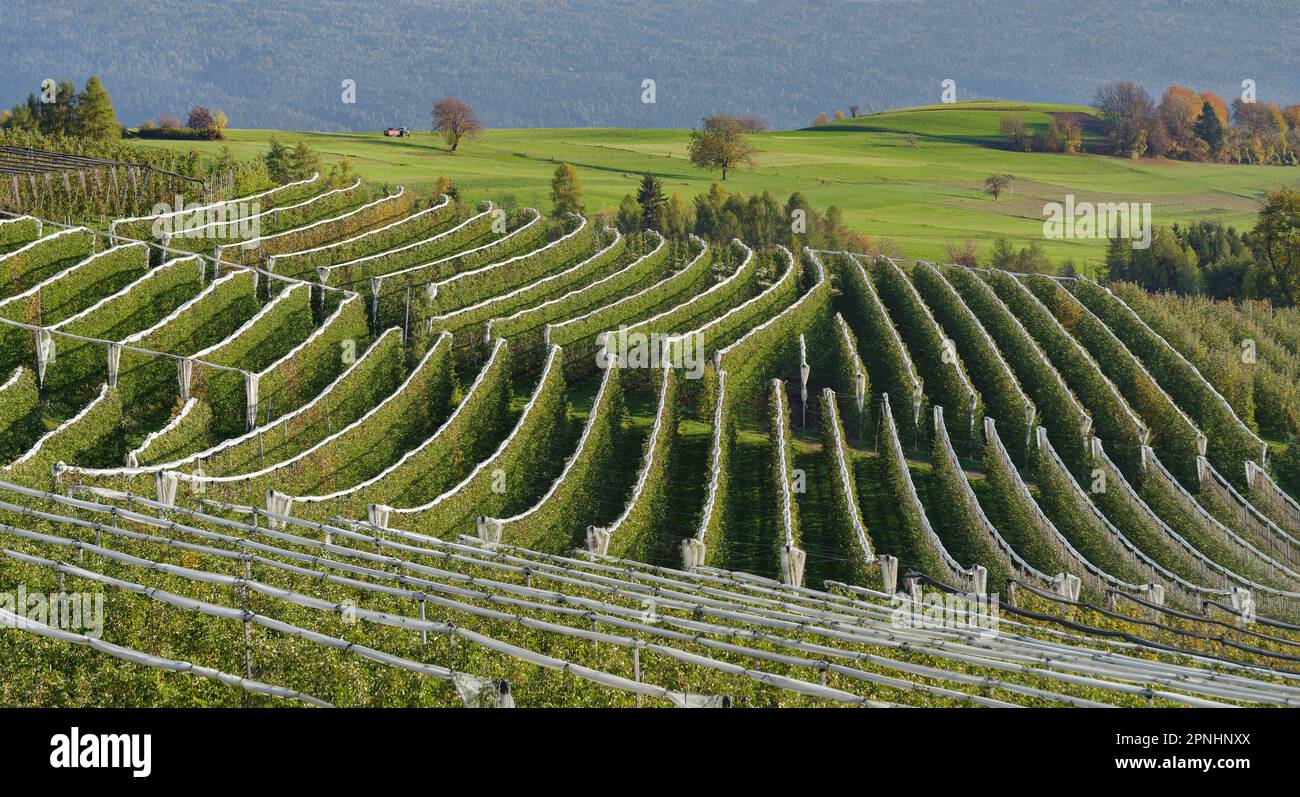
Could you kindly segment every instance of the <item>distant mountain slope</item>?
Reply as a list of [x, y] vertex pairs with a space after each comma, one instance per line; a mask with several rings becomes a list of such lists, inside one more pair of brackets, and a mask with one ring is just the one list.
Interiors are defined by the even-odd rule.
[[[136, 0], [126, 3], [73, 0], [58, 5], [6, 0], [0, 26], [0, 101], [9, 106], [49, 77], [82, 80], [92, 72], [103, 76], [126, 125], [168, 112], [182, 117], [195, 102], [225, 109], [235, 126], [368, 131], [390, 123], [426, 129], [432, 100], [449, 93], [469, 99], [489, 126], [586, 126], [687, 127], [712, 110], [757, 113], [778, 129], [806, 126], [818, 112], [874, 102], [878, 108], [937, 102], [944, 78], [956, 80], [959, 97], [1087, 103], [1098, 83], [1120, 77], [1139, 80], [1156, 94], [1173, 81], [1234, 96], [1245, 78], [1256, 80], [1260, 98], [1300, 102], [1300, 35], [1294, 0], [1247, 0], [1212, 4], [1182, 0], [1096, 0], [1080, 3], [1027, 3], [1017, 0], [774, 2], [511, 0], [278, 0], [268, 3], [245, 0]], [[357, 104], [343, 104], [340, 84], [347, 78], [357, 82]], [[656, 104], [641, 103], [644, 79], [656, 80]]]

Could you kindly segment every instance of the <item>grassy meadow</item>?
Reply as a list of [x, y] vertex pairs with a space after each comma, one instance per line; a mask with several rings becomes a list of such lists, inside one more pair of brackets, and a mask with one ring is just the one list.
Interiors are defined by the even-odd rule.
[[[919, 107], [879, 113], [805, 129], [752, 135], [757, 151], [755, 168], [729, 174], [726, 189], [745, 193], [769, 191], [782, 202], [793, 191], [801, 191], [818, 207], [838, 205], [848, 226], [875, 238], [891, 238], [906, 257], [940, 258], [946, 244], [972, 239], [983, 253], [1002, 234], [1024, 245], [1038, 239], [1053, 260], [1072, 258], [1083, 268], [1104, 256], [1105, 240], [1045, 240], [1042, 236], [1043, 205], [1074, 194], [1078, 202], [1151, 202], [1155, 225], [1215, 218], [1243, 228], [1252, 226], [1259, 201], [1268, 189], [1300, 184], [1300, 170], [1290, 167], [1207, 164], [1159, 160], [1130, 160], [1095, 154], [1016, 153], [1003, 148], [998, 125], [1003, 114], [1018, 113], [1031, 130], [1045, 128], [1055, 113], [1076, 114], [1083, 122], [1085, 147], [1095, 149], [1100, 139], [1088, 107], [990, 101]], [[380, 133], [331, 133], [231, 129], [225, 142], [143, 140], [138, 143], [214, 154], [226, 145], [240, 159], [262, 154], [273, 135], [291, 145], [301, 140], [322, 154], [327, 165], [346, 155], [352, 159], [356, 173], [374, 182], [428, 189], [439, 175], [453, 179], [468, 199], [512, 197], [518, 204], [548, 208], [550, 177], [557, 163], [570, 162], [578, 168], [588, 211], [612, 211], [647, 170], [662, 178], [666, 192], [690, 197], [705, 191], [720, 175], [693, 167], [686, 158], [689, 130], [601, 128], [491, 129], [453, 154], [427, 130], [415, 129], [427, 120], [394, 119], [414, 131], [410, 138], [386, 138]], [[983, 180], [994, 172], [1014, 175], [1013, 193], [996, 201], [983, 191]]]

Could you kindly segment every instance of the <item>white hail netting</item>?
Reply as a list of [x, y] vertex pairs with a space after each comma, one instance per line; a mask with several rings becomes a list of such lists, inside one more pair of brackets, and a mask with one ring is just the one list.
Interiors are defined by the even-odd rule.
[[[897, 264], [891, 258], [881, 258], [896, 279], [901, 283], [905, 292], [909, 297], [914, 308], [919, 310], [924, 319], [922, 323], [928, 328], [935, 339], [942, 342], [948, 339], [926, 304], [921, 298], [914, 285]], [[963, 363], [954, 350], [952, 358], [952, 365], [965, 391], [970, 428], [974, 431], [975, 411], [978, 401], [978, 394], [970, 380]]]
[[177, 478], [193, 486], [226, 483], [246, 482], [255, 479], [264, 479], [283, 471], [325, 449], [339, 439], [360, 427], [390, 404], [403, 397], [408, 386], [421, 375], [429, 360], [439, 352], [450, 336], [442, 336], [428, 351], [399, 388], [372, 407], [357, 420], [321, 440], [314, 445], [281, 462], [271, 464], [256, 471], [241, 474], [209, 475], [171, 471]]
[[717, 395], [713, 416], [713, 425], [707, 494], [700, 522], [694, 537], [683, 542], [683, 559], [685, 568], [703, 567], [705, 563], [706, 549], [705, 538], [715, 512], [720, 511], [717, 504], [721, 481], [726, 478], [721, 459], [727, 431], [723, 424], [724, 410], [727, 401], [726, 388], [726, 371], [718, 371]]
[[997, 345], [982, 323], [942, 272], [932, 264], [922, 263], [919, 267], [928, 269], [940, 283], [940, 290], [946, 293], [954, 304], [979, 336], [993, 357], [1004, 377], [1015, 387], [1024, 413], [1027, 428], [1032, 429], [1037, 413], [1036, 406], [1026, 393], [1015, 374], [1009, 367]]
[[861, 260], [856, 256], [850, 256], [850, 262], [857, 270], [858, 278], [868, 299], [871, 313], [882, 319], [882, 325], [890, 337], [896, 351], [901, 358], [911, 383], [911, 399], [913, 410], [913, 427], [919, 427], [921, 407], [924, 401], [923, 382], [906, 346], [883, 304]]
[[784, 539], [780, 554], [780, 561], [783, 580], [786, 584], [802, 585], [806, 560], [806, 552], [798, 548], [794, 532], [794, 502], [791, 481], [793, 475], [790, 450], [786, 434], [789, 420], [785, 399], [785, 385], [780, 379], [772, 379], [771, 384], [774, 419], [777, 435], [776, 444], [781, 492], [780, 496]]
[[1201, 475], [1200, 483], [1203, 490], [1208, 489], [1233, 515], [1238, 522], [1258, 539], [1268, 541], [1269, 550], [1295, 568], [1300, 562], [1300, 542], [1262, 513], [1233, 487], [1212, 465], [1205, 457], [1198, 457], [1198, 471]]
[[1267, 464], [1268, 445], [1247, 427], [1236, 414], [1230, 404], [1213, 386], [1187, 358], [1153, 329], [1125, 302], [1111, 292], [1109, 288], [1093, 283], [1104, 292], [1107, 297], [1112, 301], [1157, 342], [1165, 352], [1174, 356], [1194, 375], [1204, 389], [1208, 390], [1215, 399], [1230, 416], [1239, 430], [1255, 443], [1260, 452], [1261, 464]]
[[[1057, 574], [1053, 578], [1059, 581], [1067, 576], [1079, 579], [1086, 578], [1091, 588], [1098, 592], [1104, 592], [1104, 582], [1121, 583], [1096, 568], [1074, 549], [1046, 515], [1028, 490], [999, 437], [994, 419], [985, 417], [984, 422], [985, 439], [991, 444], [995, 456], [1011, 478], [1019, 498], [1033, 513], [1034, 522], [1040, 533], [1052, 547], [1065, 565], [1073, 565], [1076, 569], [1072, 572]], [[1077, 589], [1072, 599], [1077, 600]]]
[[328, 285], [331, 274], [338, 270], [346, 271], [361, 267], [370, 262], [397, 255], [409, 250], [431, 245], [438, 241], [449, 239], [465, 229], [477, 224], [491, 215], [495, 207], [491, 201], [485, 201], [478, 206], [485, 209], [465, 221], [450, 229], [429, 237], [392, 249], [385, 250], [378, 253], [329, 266], [317, 268], [318, 281], [324, 285]]
[[1040, 571], [1025, 561], [1003, 537], [986, 515], [965, 475], [962, 467], [953, 447], [944, 422], [943, 407], [937, 406], [933, 408], [935, 434], [942, 444], [942, 450], [951, 468], [955, 471], [962, 494], [962, 501], [973, 515], [985, 534], [1006, 557], [1015, 570], [1026, 576], [1048, 585], [1052, 584], [1052, 577]]
[[[620, 297], [609, 303], [597, 306], [584, 314], [553, 323], [547, 323], [543, 329], [543, 340], [550, 345], [552, 331], [581, 324], [599, 314], [604, 315], [617, 314], [623, 307], [632, 306], [645, 296], [657, 293], [675, 294], [679, 285], [686, 285], [698, 275], [696, 270], [707, 267], [708, 262], [705, 257], [709, 250], [702, 240], [692, 234], [691, 241], [699, 247], [699, 251], [687, 265], [659, 281], [632, 294]], [[655, 233], [659, 241], [653, 249], [617, 273], [533, 308], [522, 310], [500, 321], [514, 320], [532, 314], [539, 314], [576, 296], [585, 295], [652, 258], [656, 257], [662, 248], [667, 245], [664, 238]]]
[[835, 393], [829, 387], [822, 389], [830, 415], [830, 423], [834, 440], [837, 474], [854, 535], [865, 558], [865, 564], [869, 565], [876, 562], [876, 555], [874, 551], [857, 503], [854, 499], [854, 487], [855, 481], [846, 456], [846, 445], [839, 416]]
[[[455, 554], [459, 558], [482, 558], [492, 563], [496, 569], [509, 568], [514, 572], [538, 575], [551, 572], [563, 579], [565, 575], [582, 576], [596, 581], [586, 581], [588, 588], [613, 594], [622, 594], [629, 590], [653, 594], [662, 605], [672, 605], [695, 614], [702, 612], [707, 616], [741, 619], [747, 622], [755, 621], [752, 611], [759, 611], [764, 617], [777, 617], [769, 611], [747, 607], [733, 612], [727, 609], [733, 605], [723, 600], [711, 599], [696, 591], [681, 592], [671, 588], [680, 583], [664, 575], [676, 576], [706, 583], [728, 581], [746, 584], [745, 589], [757, 589], [761, 592], [768, 592], [779, 584], [739, 573], [724, 573], [726, 580], [711, 573], [699, 573], [691, 574], [651, 567], [634, 562], [624, 561], [609, 565], [517, 549], [532, 558], [525, 559], [507, 552], [492, 552], [456, 543], [450, 543], [423, 535], [391, 529], [384, 529], [384, 536], [378, 537], [345, 530], [339, 527], [331, 527], [326, 532], [327, 536], [331, 532], [367, 545], [372, 544], [396, 550], [403, 550], [405, 544], [386, 539], [390, 536]], [[835, 601], [838, 608], [835, 613], [809, 607], [802, 608], [785, 602], [781, 604], [785, 610], [803, 612], [798, 615], [791, 615], [791, 619], [805, 618], [797, 623], [803, 629], [809, 616], [837, 623], [834, 635], [838, 639], [848, 629], [837, 624], [849, 618], [838, 612], [849, 611], [860, 617], [871, 617], [883, 624], [888, 624], [891, 610], [886, 606], [854, 603], [851, 607], [842, 603], [843, 598], [803, 588], [781, 587], [793, 591], [784, 598], [793, 597], [800, 601], [811, 599], [819, 606], [826, 598]], [[1062, 665], [1061, 660], [1078, 659], [1076, 663], [1065, 668], [1070, 672], [1084, 673], [1084, 682], [1088, 681], [1087, 674], [1114, 674], [1112, 655], [1093, 650], [1081, 651], [1033, 639], [1033, 647], [1024, 651], [1036, 657], [1043, 650], [1051, 649], [1055, 651], [1050, 660], [1044, 658], [1043, 663], [1048, 667], [1047, 676], [1075, 683], [1080, 682], [1077, 675], [1057, 675], [1049, 670]], [[184, 514], [223, 526], [240, 530], [245, 539], [252, 533], [285, 540], [309, 547], [327, 549], [334, 553], [346, 552], [349, 556], [367, 559], [388, 567], [396, 563], [405, 568], [418, 568], [418, 566], [350, 548], [344, 549], [314, 540], [294, 537], [283, 533], [251, 528], [240, 523], [187, 510], [181, 510]], [[1217, 682], [1223, 675], [1216, 676], [1216, 683], [1203, 682], [1194, 672], [1181, 671], [1168, 665], [1143, 660], [1138, 664], [1144, 670], [1141, 674], [1134, 673], [1143, 685], [1152, 681], [1171, 684], [1183, 689], [1189, 683], [1196, 683], [1200, 693], [1213, 696], [1234, 698], [1234, 688], [1225, 688]], [[876, 643], [895, 648], [913, 650], [931, 636], [919, 630], [915, 639], [900, 640], [895, 637], [897, 631], [889, 629], [882, 632]], [[942, 648], [926, 648], [927, 652], [940, 657], [971, 663], [986, 661], [991, 651], [984, 649], [977, 660], [957, 652], [948, 643]], [[1032, 690], [1016, 685], [1000, 685], [1015, 692], [1061, 700], [1079, 705], [1100, 705], [1094, 702]], [[632, 576], [636, 570], [648, 571], [642, 575], [659, 586], [655, 587], [628, 581], [623, 578]], [[877, 658], [872, 661], [883, 662], [897, 669], [925, 674], [912, 668], [919, 665], [901, 665], [897, 662]], [[1011, 643], [1021, 644], [1017, 638], [1004, 631], [995, 642], [998, 647]], [[185, 531], [189, 529], [167, 521], [153, 520], [152, 524], [175, 531]], [[72, 499], [49, 495], [51, 499], [88, 508], [96, 506]], [[847, 673], [850, 677], [872, 681], [875, 676], [848, 669]], [[567, 601], [602, 609], [603, 605], [589, 604], [587, 598], [568, 597]], [[970, 684], [986, 686], [995, 681], [986, 680], [983, 676], [970, 676]], [[1204, 704], [1195, 699], [1173, 693], [1170, 699], [1193, 704]], [[514, 589], [520, 593], [545, 597], [553, 594], [527, 590], [516, 585]], [[287, 518], [290, 522], [320, 530], [320, 525]], [[1108, 682], [1096, 682], [1096, 684], [1125, 691], [1126, 687]], [[938, 671], [942, 677], [961, 682], [959, 677], [950, 672]], [[24, 488], [12, 487], [17, 491], [36, 496], [41, 493]], [[1133, 686], [1130, 694], [1145, 694], [1144, 687]], [[260, 543], [246, 543], [267, 550], [278, 550]], [[745, 651], [730, 645], [723, 645], [718, 649]], [[309, 555], [295, 554], [304, 561], [313, 561]], [[585, 609], [576, 608], [568, 611], [584, 615]], [[682, 620], [683, 628], [692, 628], [691, 621]], [[944, 631], [935, 635], [947, 637], [953, 634]], [[762, 652], [749, 651], [750, 655], [765, 656]], [[921, 685], [912, 685], [925, 691], [934, 691]], [[346, 525], [354, 525], [357, 521], [344, 521]], [[212, 532], [194, 532], [203, 535], [212, 535]], [[1022, 665], [1018, 663], [1011, 668], [1019, 670]], [[101, 511], [109, 511], [108, 507], [100, 507]], [[551, 565], [546, 562], [557, 562], [561, 565]], [[815, 625], [808, 630], [819, 631]], [[771, 622], [759, 618], [758, 622]], [[787, 640], [785, 644], [798, 644]], [[1097, 661], [1110, 662], [1098, 665]], [[732, 593], [716, 593], [727, 596]], [[1148, 671], [1154, 667], [1158, 672]], [[719, 633], [728, 633], [724, 628]], [[903, 636], [912, 636], [904, 631]], [[1015, 661], [1024, 661], [1022, 656]], [[664, 616], [665, 621], [673, 620]], [[481, 580], [479, 584], [489, 583]], [[241, 538], [229, 538], [236, 541]]]
[[309, 178], [289, 183], [258, 193], [236, 198], [198, 206], [186, 206], [179, 210], [143, 216], [116, 219], [110, 222], [109, 235], [115, 235], [117, 225], [134, 222], [161, 219], [183, 214], [199, 212], [240, 203], [248, 203], [261, 200], [283, 191], [311, 183], [320, 178], [318, 171]]
[[[1040, 426], [1036, 428], [1040, 446], [1044, 447], [1053, 465], [1063, 479], [1067, 480], [1076, 497], [1087, 506], [1096, 519], [1105, 536], [1105, 545], [1111, 550], [1118, 550], [1127, 564], [1143, 574], [1149, 582], [1141, 587], [1155, 603], [1162, 603], [1166, 592], [1175, 595], [1189, 605], [1196, 605], [1195, 594], [1223, 594], [1218, 590], [1208, 589], [1185, 579], [1161, 565], [1128, 539], [1107, 517], [1073, 477], [1059, 455], [1051, 445], [1045, 428]], [[1159, 583], [1161, 578], [1167, 583]]]
[[1157, 381], [1142, 362], [1114, 332], [1094, 313], [1070, 291], [1063, 291], [1062, 294], [1074, 309], [1085, 315], [1097, 326], [1117, 350], [1121, 352], [1129, 362], [1153, 388], [1160, 402], [1170, 408], [1195, 437], [1198, 454], [1205, 455], [1208, 440], [1196, 424]]
[[[504, 294], [496, 294], [471, 305], [427, 318], [429, 332], [440, 331], [447, 324], [459, 317], [463, 318], [510, 299], [539, 290], [542, 286], [563, 281], [576, 273], [580, 273], [594, 262], [609, 255], [623, 240], [622, 232], [605, 226], [603, 234], [612, 237], [611, 241], [586, 259], [561, 271], [530, 282]], [[486, 325], [487, 330], [483, 342], [488, 343], [493, 341], [490, 319]], [[530, 305], [529, 310], [536, 305]]]
[[629, 335], [639, 332], [662, 331], [672, 333], [673, 329], [659, 330], [658, 326], [665, 319], [706, 303], [712, 295], [726, 290], [731, 284], [744, 279], [757, 270], [757, 260], [752, 251], [737, 239], [732, 242], [733, 247], [737, 245], [745, 248], [746, 254], [742, 262], [731, 274], [715, 283], [704, 291], [688, 298], [684, 301], [673, 305], [651, 317], [627, 327], [622, 334]]
[[163, 658], [90, 637], [66, 631], [40, 623], [4, 609], [0, 609], [0, 627], [15, 628], [47, 638], [86, 647], [122, 660], [150, 668], [189, 674], [213, 680], [254, 693], [287, 699], [298, 700], [317, 707], [330, 707], [329, 703], [297, 691], [244, 678], [182, 660]]
[[964, 567], [952, 557], [932, 527], [917, 493], [906, 461], [889, 404], [887, 393], [882, 393], [882, 429], [890, 438], [889, 446], [893, 452], [895, 468], [899, 470], [907, 491], [905, 499], [916, 514], [922, 527], [923, 542], [949, 571], [955, 582], [973, 588], [977, 581], [977, 569], [984, 570], [979, 564], [969, 568]]
[[1272, 511], [1274, 516], [1284, 528], [1293, 534], [1300, 534], [1300, 505], [1271, 478], [1266, 470], [1253, 461], [1246, 461], [1246, 478], [1252, 497]]
[[451, 197], [446, 194], [442, 194], [438, 203], [378, 228], [372, 229], [346, 239], [331, 242], [307, 249], [282, 253], [268, 259], [267, 267], [270, 271], [272, 262], [284, 263], [290, 259], [342, 247], [373, 237], [377, 238], [390, 230], [406, 225], [411, 225], [413, 221], [427, 215], [436, 215], [445, 211], [450, 207]]
[[[412, 507], [398, 508], [377, 504], [371, 504], [371, 511], [381, 513], [386, 518], [390, 515], [413, 515], [438, 510], [442, 504], [448, 501], [486, 473], [490, 473], [497, 463], [510, 450], [511, 445], [526, 428], [542, 390], [549, 382], [553, 373], [559, 373], [558, 369], [562, 368], [560, 346], [551, 346], [536, 389], [516, 422], [515, 426], [490, 457], [476, 464], [469, 474], [456, 485], [428, 502]], [[499, 520], [485, 526], [484, 519], [479, 520], [479, 533], [495, 532], [496, 536], [492, 541], [499, 541], [500, 527]]]
[[[537, 209], [527, 208], [525, 212], [531, 212], [532, 216], [529, 220], [508, 233], [480, 246], [455, 253], [431, 262], [417, 265], [384, 274], [385, 278], [393, 277], [404, 279], [409, 275], [449, 261], [464, 259], [478, 252], [499, 246], [508, 241], [520, 236], [526, 231], [541, 223], [543, 217]], [[430, 282], [425, 285], [435, 284]]]
[[[359, 494], [369, 488], [380, 483], [425, 451], [451, 428], [454, 422], [464, 414], [464, 406], [474, 398], [489, 374], [494, 370], [503, 367], [506, 342], [500, 339], [483, 367], [452, 413], [431, 435], [416, 446], [407, 451], [377, 474], [354, 485], [326, 494], [304, 495], [293, 495], [293, 504], [311, 504], [324, 503]], [[451, 333], [442, 332], [432, 348], [452, 345]]]
[[[1059, 391], [1066, 399], [1073, 409], [1076, 416], [1080, 417], [1081, 435], [1087, 441], [1091, 427], [1091, 417], [1060, 374], [1050, 361], [1038, 343], [996, 292], [983, 280], [973, 274], [970, 283], [974, 290], [997, 309], [998, 313], [1012, 328], [1015, 334], [1023, 340], [1029, 347], [1042, 370], [1057, 384]], [[1001, 357], [1001, 350], [995, 346]]]
[[[266, 216], [273, 220], [281, 213], [310, 206], [337, 194], [356, 190], [362, 183], [362, 179], [358, 178], [351, 186], [335, 189], [317, 194], [305, 200], [289, 206], [275, 206], [255, 214], [242, 217], [239, 223], [244, 224], [260, 220]], [[187, 228], [185, 234], [189, 236], [204, 237], [208, 234], [203, 232], [210, 229], [223, 230], [234, 223], [227, 220], [212, 221], [200, 227]], [[216, 259], [221, 260], [218, 252]]]
[[[262, 248], [266, 242], [296, 234], [317, 227], [336, 223], [340, 221], [360, 214], [377, 206], [387, 203], [393, 203], [404, 196], [406, 191], [405, 186], [398, 186], [397, 192], [391, 195], [384, 196], [363, 205], [355, 209], [339, 215], [315, 221], [302, 226], [291, 228], [280, 232], [243, 241], [240, 245], [246, 248]], [[359, 178], [357, 184], [361, 182]]]
[[631, 495], [619, 517], [607, 527], [604, 545], [607, 549], [609, 539], [616, 533], [639, 504], [642, 495], [656, 464], [656, 452], [661, 448], [662, 436], [675, 434], [675, 430], [667, 428], [666, 420], [672, 409], [669, 403], [669, 393], [670, 381], [673, 376], [673, 369], [665, 367], [662, 371], [659, 402], [654, 424], [648, 437], [640, 471]]
[[38, 454], [47, 442], [76, 424], [108, 398], [108, 384], [103, 384], [100, 388], [98, 395], [75, 415], [62, 423], [54, 429], [44, 434], [24, 453], [4, 467], [4, 471], [10, 471], [14, 468], [24, 463]]
[[[1055, 336], [1073, 349], [1107, 388], [1116, 406], [1121, 407], [1139, 440], [1146, 441], [1150, 435], [1150, 431], [1144, 422], [1140, 419], [1114, 384], [1105, 374], [1086, 348], [1064, 327], [1052, 312], [1035, 294], [1014, 275], [1009, 272], [997, 271], [1006, 284], [1038, 312]], [[1075, 300], [1073, 304], [1078, 306], [1082, 312], [1090, 312]], [[1066, 295], [1073, 299], [1073, 295], [1066, 292]]]
[[1154, 476], [1165, 489], [1173, 494], [1178, 504], [1195, 519], [1198, 525], [1218, 543], [1230, 549], [1244, 550], [1246, 562], [1258, 559], [1288, 581], [1300, 582], [1300, 574], [1242, 537], [1235, 531], [1226, 526], [1205, 509], [1166, 468], [1150, 447], [1144, 447], [1143, 452], [1147, 476]]
[[470, 280], [483, 274], [505, 272], [513, 264], [542, 256], [553, 248], [557, 248], [565, 243], [582, 235], [590, 222], [587, 218], [576, 214], [568, 214], [580, 220], [576, 227], [559, 238], [539, 248], [501, 260], [497, 260], [473, 270], [460, 272], [440, 280], [433, 280], [426, 284], [430, 300], [435, 299], [441, 290], [451, 285]]

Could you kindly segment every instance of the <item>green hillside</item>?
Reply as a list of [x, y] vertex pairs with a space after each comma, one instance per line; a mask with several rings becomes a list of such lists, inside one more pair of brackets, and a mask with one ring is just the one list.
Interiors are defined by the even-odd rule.
[[[1210, 217], [1240, 226], [1251, 226], [1261, 196], [1272, 187], [1298, 184], [1300, 172], [1286, 167], [1223, 165], [1154, 160], [1134, 161], [1092, 154], [1076, 155], [1011, 152], [1000, 147], [998, 124], [1004, 113], [1017, 112], [1032, 130], [1046, 126], [1054, 113], [1089, 114], [1083, 107], [1001, 102], [972, 102], [885, 112], [806, 129], [753, 135], [758, 152], [755, 169], [732, 174], [725, 184], [730, 191], [771, 192], [782, 200], [793, 191], [802, 191], [816, 206], [838, 205], [848, 225], [871, 236], [893, 239], [907, 257], [939, 258], [947, 244], [970, 238], [985, 252], [995, 237], [1005, 235], [1023, 242], [1042, 239], [1042, 206], [1073, 193], [1078, 201], [1151, 202], [1158, 226]], [[379, 133], [323, 133], [230, 129], [227, 142], [141, 142], [146, 144], [215, 153], [225, 144], [240, 158], [263, 153], [272, 134], [289, 144], [301, 140], [322, 153], [327, 164], [346, 154], [353, 160], [357, 173], [370, 180], [428, 188], [439, 175], [449, 176], [472, 199], [512, 195], [520, 204], [549, 207], [549, 181], [556, 164], [567, 161], [578, 166], [589, 211], [612, 210], [646, 170], [662, 177], [666, 191], [689, 197], [706, 190], [719, 175], [691, 167], [686, 158], [688, 130], [556, 128], [491, 130], [453, 155], [426, 130], [404, 139], [386, 138]], [[1080, 264], [1103, 257], [1104, 240], [1045, 240], [1045, 250], [1054, 259], [1072, 258]], [[1016, 176], [1012, 195], [995, 201], [983, 192], [983, 179], [1001, 171]], [[1096, 132], [1085, 124], [1085, 144], [1096, 141]]]

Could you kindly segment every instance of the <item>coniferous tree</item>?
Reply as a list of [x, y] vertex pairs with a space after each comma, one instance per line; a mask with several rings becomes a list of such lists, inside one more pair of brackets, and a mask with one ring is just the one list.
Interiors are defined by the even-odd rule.
[[643, 229], [657, 229], [660, 225], [660, 210], [666, 202], [662, 189], [661, 181], [650, 173], [645, 173], [639, 187], [636, 199], [641, 211], [641, 225]]
[[101, 140], [117, 139], [121, 137], [121, 128], [109, 96], [98, 77], [93, 75], [88, 78], [84, 89], [77, 99], [76, 108], [77, 132], [84, 137]]
[[1224, 126], [1212, 103], [1208, 100], [1203, 102], [1201, 113], [1194, 125], [1193, 129], [1197, 137], [1206, 142], [1212, 154], [1217, 157], [1222, 150], [1225, 136]]

